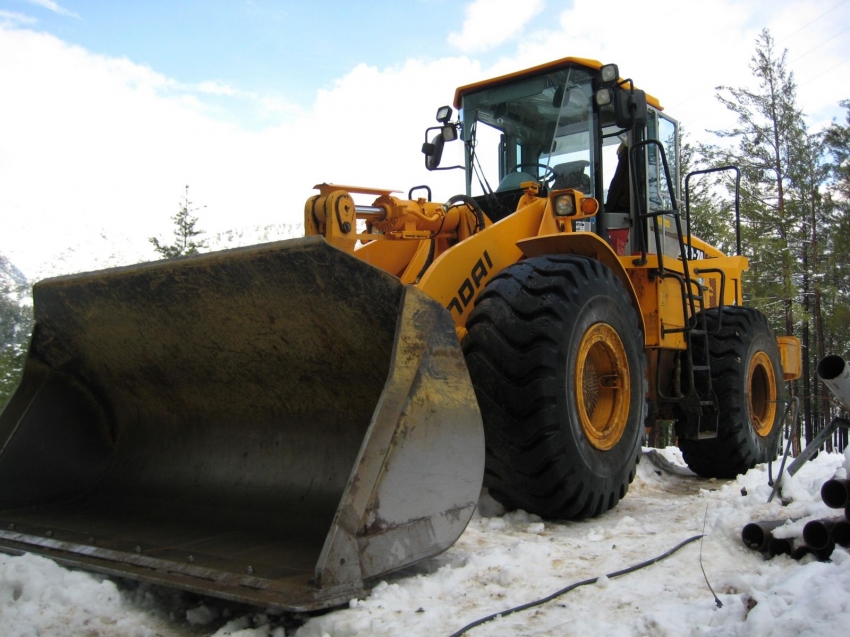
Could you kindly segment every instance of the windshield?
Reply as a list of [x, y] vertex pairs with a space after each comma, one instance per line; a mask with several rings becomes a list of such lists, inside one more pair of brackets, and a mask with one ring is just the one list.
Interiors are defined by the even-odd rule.
[[593, 176], [590, 150], [592, 146], [592, 94], [591, 77], [588, 71], [579, 67], [568, 67], [562, 70], [508, 84], [486, 88], [463, 97], [463, 138], [467, 143], [467, 190], [469, 194], [483, 194], [488, 190], [502, 191], [516, 188], [530, 177], [545, 182], [550, 188], [575, 188], [588, 194], [592, 193]]

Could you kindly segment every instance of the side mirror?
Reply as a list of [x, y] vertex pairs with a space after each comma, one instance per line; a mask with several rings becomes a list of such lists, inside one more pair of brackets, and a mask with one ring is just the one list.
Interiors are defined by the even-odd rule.
[[455, 126], [447, 123], [440, 127], [435, 127], [429, 128], [426, 132], [437, 129], [440, 132], [432, 138], [430, 142], [423, 143], [422, 151], [425, 155], [425, 162], [426, 168], [430, 171], [438, 169], [441, 161], [445, 142], [457, 140], [458, 134]]
[[647, 105], [645, 92], [637, 89], [630, 90], [623, 88], [619, 88], [614, 91], [614, 97], [613, 101], [615, 120], [616, 125], [623, 129], [640, 128], [644, 127], [647, 122]]
[[554, 93], [553, 97], [552, 106], [555, 108], [561, 108], [563, 105], [565, 93], [564, 87], [562, 85], [557, 87]]
[[[647, 122], [647, 105], [645, 92], [635, 89], [630, 79], [619, 80], [619, 70], [617, 64], [605, 64], [600, 69], [600, 80], [603, 86], [596, 92], [596, 102], [599, 107], [613, 106], [615, 124], [621, 129], [643, 128]], [[630, 89], [623, 88], [627, 83]]]
[[442, 132], [433, 137], [430, 143], [423, 144], [422, 151], [425, 155], [425, 165], [427, 170], [432, 171], [438, 168], [441, 162], [444, 145], [444, 141]]

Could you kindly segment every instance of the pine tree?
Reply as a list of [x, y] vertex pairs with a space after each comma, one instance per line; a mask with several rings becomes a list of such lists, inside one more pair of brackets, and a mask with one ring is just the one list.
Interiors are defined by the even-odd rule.
[[822, 189], [828, 177], [828, 166], [823, 160], [823, 140], [821, 134], [809, 135], [803, 124], [800, 143], [793, 149], [789, 166], [788, 206], [794, 207], [796, 215], [802, 219], [802, 235], [805, 239], [801, 246], [801, 264], [799, 269], [801, 300], [801, 337], [803, 349], [802, 383], [803, 387], [802, 398], [806, 440], [811, 441], [825, 424], [822, 418], [822, 396], [825, 388], [819, 386], [819, 381], [814, 371], [819, 360], [825, 355], [822, 306], [821, 301], [821, 264], [825, 257], [821, 237], [823, 228], [829, 226], [828, 210], [824, 203]]
[[834, 160], [830, 165], [835, 181], [834, 190], [846, 208], [850, 203], [850, 100], [844, 100], [839, 104], [846, 109], [846, 125], [842, 125], [835, 122], [828, 128], [824, 136], [824, 140]]
[[18, 384], [26, 353], [33, 322], [32, 306], [18, 302], [21, 290], [13, 290], [9, 285], [0, 285], [0, 411], [5, 406]]
[[787, 193], [794, 154], [805, 138], [802, 113], [796, 102], [796, 84], [792, 73], [786, 67], [786, 50], [778, 56], [771, 34], [766, 28], [759, 36], [750, 67], [758, 84], [758, 90], [720, 86], [718, 100], [737, 115], [737, 126], [731, 130], [715, 131], [720, 137], [738, 139], [737, 149], [714, 150], [714, 159], [738, 165], [742, 171], [742, 213], [744, 239], [752, 256], [748, 284], [748, 300], [771, 318], [787, 334], [795, 334], [794, 300], [797, 295], [795, 280], [802, 243], [802, 211], [788, 204]]
[[[779, 333], [791, 335], [801, 333], [805, 342], [803, 394], [807, 438], [816, 433], [817, 402], [813, 411], [811, 398], [817, 391], [810, 381], [814, 356], [821, 350], [818, 321], [824, 309], [819, 305], [820, 280], [817, 271], [822, 265], [820, 237], [824, 207], [821, 191], [826, 175], [823, 169], [822, 145], [817, 137], [808, 133], [802, 111], [797, 102], [794, 75], [786, 66], [787, 50], [779, 54], [767, 28], [758, 36], [750, 67], [757, 84], [757, 89], [719, 87], [718, 99], [738, 117], [734, 129], [716, 132], [720, 137], [737, 140], [734, 148], [709, 148], [709, 157], [714, 164], [727, 163], [739, 165], [742, 175], [742, 240], [751, 267], [745, 276], [745, 301], [765, 313]], [[810, 325], [815, 324], [816, 346], [811, 343]], [[796, 380], [791, 386], [792, 397], [799, 393]], [[795, 452], [800, 450], [800, 439], [793, 439]]]
[[[689, 179], [683, 179], [681, 192], [685, 198], [685, 186], [687, 186], [687, 201], [689, 210], [691, 234], [717, 248], [726, 254], [734, 254], [736, 250], [734, 208], [731, 199], [718, 196], [728, 178], [728, 174], [715, 174], [697, 175]], [[710, 164], [705, 159], [705, 153], [701, 145], [694, 146], [688, 139], [688, 134], [680, 124], [681, 145], [680, 158], [681, 175], [687, 176], [690, 172], [710, 168]]]
[[[847, 359], [850, 355], [850, 254], [847, 249], [850, 244], [850, 99], [839, 103], [847, 110], [845, 124], [833, 123], [824, 134], [823, 141], [832, 158], [829, 168], [833, 180], [826, 197], [825, 208], [830, 212], [828, 232], [824, 233], [823, 249], [825, 262], [822, 293], [818, 299], [822, 304], [824, 352], [838, 354]], [[834, 415], [831, 411], [827, 391], [823, 390], [822, 402], [824, 425]], [[838, 430], [838, 450], [844, 449], [848, 443], [848, 431]]]
[[171, 245], [164, 245], [155, 237], [148, 238], [156, 251], [164, 258], [173, 258], [182, 256], [198, 254], [200, 250], [206, 248], [207, 244], [205, 240], [195, 240], [205, 232], [195, 227], [199, 219], [192, 214], [199, 208], [192, 208], [192, 203], [188, 197], [189, 186], [187, 185], [179, 210], [172, 218], [175, 226], [174, 230], [175, 242]]

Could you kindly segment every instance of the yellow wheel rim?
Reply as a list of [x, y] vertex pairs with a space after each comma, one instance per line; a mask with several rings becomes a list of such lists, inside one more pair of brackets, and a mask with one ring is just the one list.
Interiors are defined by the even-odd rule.
[[613, 448], [621, 439], [628, 420], [631, 384], [628, 362], [623, 344], [615, 330], [608, 324], [596, 323], [584, 334], [578, 350], [574, 372], [576, 399], [581, 425], [587, 439], [593, 447], [604, 451]]
[[765, 352], [759, 351], [751, 358], [748, 374], [748, 403], [750, 419], [757, 434], [763, 437], [769, 435], [773, 427], [776, 411], [777, 387], [775, 374], [769, 357]]

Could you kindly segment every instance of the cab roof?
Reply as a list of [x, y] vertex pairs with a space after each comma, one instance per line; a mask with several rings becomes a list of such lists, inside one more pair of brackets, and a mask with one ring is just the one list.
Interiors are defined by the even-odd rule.
[[[604, 65], [600, 62], [592, 59], [575, 57], [567, 57], [526, 69], [456, 88], [453, 104], [457, 109], [461, 108], [463, 95], [488, 87], [510, 82], [519, 78], [532, 76], [549, 72], [570, 63], [581, 65], [598, 71]], [[647, 103], [659, 110], [664, 110], [658, 100], [652, 96], [646, 93]]]

